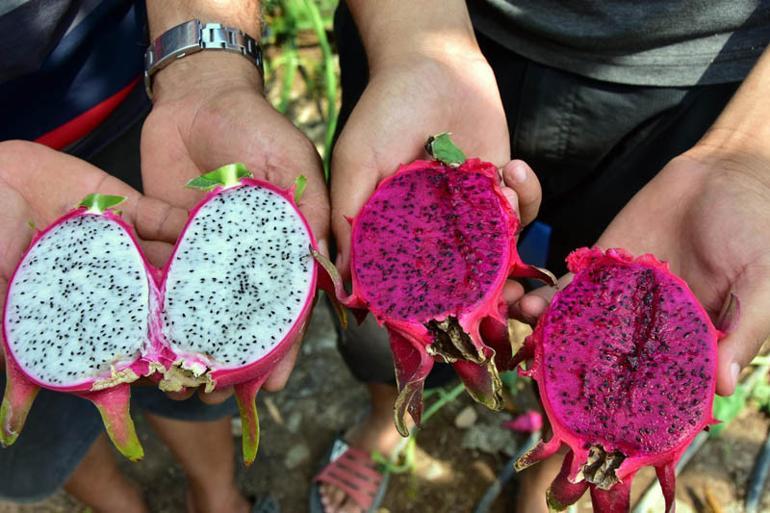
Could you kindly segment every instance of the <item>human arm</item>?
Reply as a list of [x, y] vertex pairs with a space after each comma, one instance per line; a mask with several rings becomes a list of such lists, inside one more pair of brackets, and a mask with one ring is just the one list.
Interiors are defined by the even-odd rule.
[[[184, 188], [186, 181], [230, 162], [243, 162], [255, 176], [285, 188], [291, 186], [298, 175], [306, 175], [308, 183], [300, 205], [321, 247], [325, 248], [328, 229], [328, 201], [319, 158], [313, 144], [283, 116], [273, 109], [262, 94], [262, 81], [256, 66], [240, 55], [217, 51], [203, 51], [175, 61], [155, 75], [153, 85], [153, 108], [143, 127], [141, 147], [143, 181], [147, 192], [180, 207], [189, 208], [201, 197], [200, 193]], [[156, 38], [167, 29], [193, 18], [233, 26], [258, 39], [261, 28], [259, 22], [259, 2], [240, 0], [223, 3], [210, 0], [156, 0], [147, 2], [151, 38]], [[264, 388], [275, 389], [283, 386], [293, 365], [296, 348], [269, 378]]]
[[[717, 391], [726, 395], [733, 392], [739, 369], [748, 364], [770, 333], [770, 127], [766, 121], [770, 115], [770, 54], [766, 51], [714, 124], [694, 147], [671, 161], [619, 213], [596, 243], [602, 247], [624, 247], [635, 253], [651, 252], [670, 263], [672, 270], [684, 278], [715, 320], [733, 293], [737, 299], [738, 313], [723, 321], [719, 327], [728, 333], [720, 343]], [[524, 315], [536, 317], [546, 304], [536, 297], [526, 297], [520, 305]]]
[[[478, 46], [465, 3], [461, 1], [434, 0], [374, 2], [361, 0], [347, 2], [362, 39], [369, 65], [369, 82], [343, 130], [335, 147], [332, 160], [332, 224], [339, 251], [337, 263], [343, 275], [348, 269], [350, 229], [345, 217], [354, 217], [380, 181], [395, 171], [400, 164], [409, 162], [424, 155], [423, 147], [428, 136], [450, 130], [454, 141], [467, 155], [478, 156], [501, 167], [510, 160], [509, 138], [505, 116], [494, 74]], [[535, 214], [540, 196], [539, 184], [528, 166], [515, 162], [507, 167], [509, 174], [518, 168], [526, 179], [518, 183], [516, 191], [522, 207], [522, 218], [527, 223]]]

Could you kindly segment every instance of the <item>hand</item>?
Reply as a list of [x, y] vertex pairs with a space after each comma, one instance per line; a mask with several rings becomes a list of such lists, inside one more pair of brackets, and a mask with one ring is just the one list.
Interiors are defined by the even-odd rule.
[[88, 194], [95, 192], [125, 196], [127, 200], [121, 207], [124, 219], [134, 226], [147, 255], [156, 264], [170, 252], [177, 233], [186, 220], [186, 212], [181, 209], [176, 209], [158, 200], [144, 196], [126, 184], [84, 161], [37, 144], [20, 141], [8, 141], [0, 143], [0, 203], [3, 207], [0, 212], [0, 312], [8, 283], [18, 263], [29, 244], [34, 231], [30, 226], [30, 221], [42, 229], [75, 206]]
[[370, 82], [344, 128], [334, 149], [332, 164], [332, 225], [338, 248], [337, 266], [344, 277], [348, 277], [350, 242], [350, 227], [345, 218], [355, 216], [381, 180], [395, 172], [399, 165], [424, 156], [424, 144], [429, 136], [444, 131], [451, 131], [454, 142], [469, 156], [476, 156], [503, 167], [507, 185], [516, 187], [516, 194], [509, 188], [506, 193], [514, 204], [519, 206], [524, 225], [534, 218], [540, 203], [540, 186], [533, 172], [521, 161], [510, 162], [509, 139], [506, 120], [494, 75], [474, 41], [466, 45], [455, 45], [437, 50], [433, 47], [414, 45], [412, 50], [396, 57], [370, 59]]
[[[323, 179], [320, 159], [312, 143], [284, 117], [272, 108], [261, 93], [261, 83], [255, 67], [240, 56], [213, 52], [203, 52], [182, 59], [157, 74], [154, 86], [154, 107], [143, 127], [141, 148], [144, 185], [147, 192], [179, 207], [189, 208], [200, 199], [201, 193], [183, 187], [188, 180], [228, 163], [243, 162], [254, 176], [288, 189], [299, 175], [306, 175], [308, 183], [300, 205], [318, 241], [322, 252], [326, 252], [329, 210], [326, 189]], [[295, 346], [289, 354], [273, 372], [264, 385], [266, 390], [277, 390], [284, 386], [293, 367], [299, 345]], [[227, 389], [200, 396], [205, 402], [220, 402], [230, 394]]]
[[[669, 262], [673, 272], [685, 279], [715, 321], [732, 292], [738, 298], [739, 315], [719, 328], [728, 333], [719, 345], [718, 393], [729, 396], [734, 390], [740, 368], [748, 364], [770, 333], [770, 161], [745, 144], [724, 144], [712, 135], [681, 156], [674, 159], [620, 211], [596, 244], [603, 248], [622, 247], [636, 254], [649, 252]], [[543, 300], [531, 295], [521, 301], [520, 307], [526, 316], [538, 316], [546, 306]]]

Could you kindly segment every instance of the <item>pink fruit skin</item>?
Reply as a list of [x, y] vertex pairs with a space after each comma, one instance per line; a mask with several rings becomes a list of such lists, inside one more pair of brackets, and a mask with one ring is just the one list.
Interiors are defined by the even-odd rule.
[[[630, 484], [638, 468], [648, 465], [656, 466], [666, 501], [666, 512], [674, 511], [674, 466], [696, 434], [715, 422], [711, 415], [717, 368], [717, 341], [721, 336], [684, 281], [670, 272], [667, 265], [648, 254], [635, 258], [621, 249], [602, 250], [582, 248], [568, 256], [568, 267], [575, 275], [573, 282], [554, 297], [548, 310], [540, 319], [535, 331], [515, 358], [516, 363], [531, 360], [528, 369], [520, 373], [536, 380], [544, 407], [554, 433], [548, 442], [542, 442], [516, 464], [521, 469], [556, 453], [564, 442], [570, 449], [568, 465], [552, 485], [549, 495], [561, 508], [566, 507], [565, 497], [579, 498], [581, 488], [590, 488], [595, 510], [600, 513], [628, 511]], [[589, 446], [600, 445], [608, 454], [616, 450], [623, 455], [622, 463], [613, 471], [617, 481], [607, 490], [584, 480], [583, 468], [589, 458]], [[666, 402], [681, 404], [680, 421], [672, 418]], [[635, 353], [629, 356], [627, 343], [639, 332]], [[699, 371], [685, 368], [694, 357], [701, 367]], [[630, 298], [622, 293], [634, 289], [645, 295]], [[631, 394], [620, 400], [614, 398], [620, 393]], [[606, 286], [599, 291], [597, 283]]]
[[[359, 319], [367, 310], [389, 331], [400, 393], [394, 417], [400, 433], [407, 434], [404, 417], [407, 412], [420, 424], [423, 384], [435, 360], [451, 363], [473, 398], [492, 408], [500, 408], [498, 369], [506, 369], [511, 361], [510, 346], [506, 336], [482, 339], [482, 322], [491, 326], [488, 332], [505, 333], [506, 314], [501, 292], [508, 277], [530, 277], [552, 281], [552, 277], [520, 261], [516, 248], [515, 234], [521, 224], [500, 189], [498, 172], [494, 165], [471, 158], [456, 169], [436, 161], [419, 160], [400, 167], [395, 174], [382, 181], [352, 223], [351, 266], [352, 294], [346, 293], [339, 278], [335, 277], [336, 294], [341, 303], [353, 309]], [[426, 325], [433, 321], [440, 323], [454, 318], [466, 337], [465, 347], [448, 350], [434, 344], [435, 336]], [[453, 216], [455, 230], [447, 229], [453, 224], [443, 222], [445, 216]], [[464, 255], [452, 250], [458, 246], [464, 249]], [[403, 206], [411, 200], [415, 205]]]
[[[29, 375], [17, 364], [11, 348], [7, 342], [8, 336], [6, 325], [3, 321], [3, 344], [6, 360], [7, 393], [4, 397], [2, 409], [2, 431], [0, 438], [1, 445], [10, 445], [17, 437], [39, 388], [74, 394], [89, 400], [95, 404], [104, 420], [108, 433], [119, 450], [131, 460], [140, 460], [144, 453], [135, 434], [133, 423], [129, 415], [129, 384], [125, 382], [110, 386], [104, 390], [93, 387], [98, 381], [111, 379], [110, 375], [66, 386], [59, 386], [41, 382]], [[109, 210], [99, 214], [90, 213], [86, 207], [78, 207], [60, 218], [45, 229], [36, 233], [9, 281], [5, 304], [7, 308], [15, 276], [21, 264], [40, 238], [63, 223], [75, 217], [89, 215], [101, 215], [119, 225], [131, 239], [147, 270], [150, 302], [158, 302], [157, 270], [149, 264], [131, 226]], [[131, 370], [138, 378], [152, 373], [150, 362], [167, 360], [168, 354], [150, 328], [148, 335], [148, 350], [134, 360], [117, 365], [115, 371]], [[3, 319], [8, 314], [4, 310]]]
[[[263, 383], [296, 342], [302, 338], [306, 324], [312, 310], [314, 296], [318, 279], [318, 263], [314, 267], [308, 296], [301, 311], [287, 335], [265, 356], [256, 361], [241, 367], [211, 369], [210, 378], [216, 388], [233, 386], [241, 415], [243, 430], [243, 449], [244, 461], [248, 466], [254, 461], [258, 449], [259, 427], [255, 404], [256, 396]], [[182, 240], [187, 230], [202, 207], [224, 191], [242, 187], [260, 187], [278, 194], [286, 199], [296, 210], [310, 238], [312, 250], [318, 250], [317, 241], [304, 216], [294, 201], [294, 186], [287, 190], [279, 188], [268, 182], [251, 178], [242, 178], [239, 185], [227, 188], [217, 187], [213, 189], [190, 211], [188, 219], [177, 240]], [[162, 271], [160, 296], [165, 297], [165, 282], [178, 247], [177, 245]]]

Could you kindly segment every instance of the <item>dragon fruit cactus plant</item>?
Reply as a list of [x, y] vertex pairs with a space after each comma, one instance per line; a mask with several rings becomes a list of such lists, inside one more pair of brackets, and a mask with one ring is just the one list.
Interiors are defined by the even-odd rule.
[[295, 201], [305, 184], [301, 179], [289, 192], [253, 178], [242, 165], [233, 163], [191, 181], [188, 186], [209, 191], [192, 212], [162, 273], [147, 264], [129, 227], [109, 208], [123, 198], [97, 196], [55, 223], [36, 239], [19, 265], [8, 289], [4, 321], [8, 374], [7, 387], [0, 416], [4, 444], [11, 444], [19, 432], [38, 386], [85, 396], [98, 405], [112, 439], [123, 454], [134, 460], [142, 455], [128, 411], [129, 383], [143, 376], [151, 376], [165, 392], [203, 385], [206, 391], [233, 385], [243, 424], [243, 455], [247, 465], [255, 459], [260, 433], [254, 397], [269, 374], [303, 332], [312, 307], [318, 274], [311, 252], [317, 244]]
[[674, 511], [675, 465], [693, 438], [714, 421], [711, 414], [716, 381], [718, 339], [721, 335], [685, 282], [670, 271], [667, 265], [648, 254], [635, 258], [621, 249], [602, 250], [582, 248], [570, 254], [566, 262], [575, 279], [557, 294], [514, 360], [530, 362], [523, 374], [535, 379], [554, 434], [548, 442], [542, 442], [516, 462], [519, 470], [556, 453], [563, 443], [569, 448], [559, 475], [552, 484], [546, 499], [553, 510], [563, 510], [589, 490], [596, 513], [620, 513], [628, 511], [631, 482], [640, 466], [655, 466], [669, 513]]
[[550, 273], [523, 263], [517, 254], [515, 237], [520, 226], [519, 219], [502, 193], [499, 173], [494, 165], [474, 158], [469, 160], [449, 139], [446, 133], [430, 139], [426, 148], [435, 160], [418, 160], [402, 166], [391, 176], [382, 181], [352, 222], [350, 264], [352, 292], [349, 296], [331, 264], [324, 263], [335, 282], [338, 299], [360, 317], [368, 311], [388, 329], [399, 391], [395, 409], [395, 421], [400, 432], [406, 437], [405, 414], [409, 413], [419, 425], [424, 382], [435, 361], [447, 362], [452, 365], [473, 398], [493, 409], [501, 407], [501, 384], [497, 371], [511, 363], [513, 354], [506, 337], [482, 338], [483, 324], [490, 323], [505, 330], [506, 316], [502, 293], [506, 280], [512, 277], [532, 277], [552, 282]]

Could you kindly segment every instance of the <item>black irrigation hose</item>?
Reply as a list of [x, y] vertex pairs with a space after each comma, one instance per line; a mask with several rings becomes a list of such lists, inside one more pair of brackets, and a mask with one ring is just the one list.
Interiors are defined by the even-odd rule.
[[527, 440], [506, 463], [501, 472], [487, 489], [475, 509], [473, 513], [488, 513], [491, 507], [503, 488], [513, 477], [516, 473], [515, 466], [515, 462], [540, 439], [541, 435], [540, 431], [536, 431], [531, 434]]
[[769, 431], [764, 444], [758, 456], [753, 470], [748, 482], [745, 506], [745, 513], [757, 513], [759, 505], [761, 501], [762, 495], [770, 470], [770, 431]]

